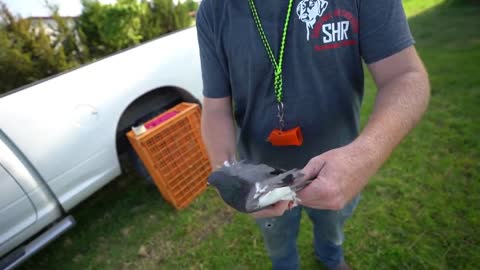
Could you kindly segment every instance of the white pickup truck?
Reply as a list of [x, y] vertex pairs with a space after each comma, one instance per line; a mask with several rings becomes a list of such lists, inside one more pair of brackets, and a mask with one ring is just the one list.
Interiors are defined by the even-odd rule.
[[131, 127], [182, 101], [199, 103], [201, 92], [201, 74], [196, 31], [193, 27], [132, 48], [95, 62], [10, 92], [0, 96], [0, 269], [13, 269], [41, 248], [73, 226], [75, 222], [69, 211], [75, 206], [121, 174], [122, 170], [118, 155], [130, 149], [125, 134]]

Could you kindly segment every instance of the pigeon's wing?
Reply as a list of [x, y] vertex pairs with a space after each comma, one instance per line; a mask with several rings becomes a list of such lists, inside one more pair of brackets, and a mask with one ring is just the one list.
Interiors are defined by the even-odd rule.
[[272, 174], [267, 178], [262, 181], [262, 184], [268, 185], [272, 188], [278, 188], [288, 186], [292, 186], [295, 182], [296, 180], [300, 179], [301, 173], [296, 169], [292, 169], [294, 170], [284, 171], [277, 174]]
[[255, 184], [255, 191], [246, 203], [247, 207], [247, 210], [258, 211], [275, 203], [282, 200], [295, 200], [295, 191], [290, 187], [298, 177], [299, 173], [298, 170], [292, 170], [288, 171], [280, 170], [276, 170], [272, 168], [268, 168], [268, 174], [261, 179], [257, 178]]
[[281, 184], [282, 181], [281, 176], [277, 178], [280, 184], [276, 185], [271, 185], [272, 181], [268, 182], [272, 177], [276, 177], [284, 171], [280, 170], [277, 170], [264, 164], [252, 164], [244, 162], [237, 162], [232, 164], [228, 164], [223, 166], [211, 174], [208, 180], [209, 184], [216, 187], [222, 198], [228, 205], [241, 212], [251, 212], [260, 210], [258, 200], [262, 195], [266, 194], [276, 187], [281, 185], [285, 186], [285, 184]]
[[313, 182], [314, 179], [306, 179], [304, 175], [305, 174], [303, 174], [299, 172], [296, 176], [295, 179], [292, 184], [291, 187], [295, 192], [301, 191], [302, 190], [312, 182]]
[[264, 164], [252, 164], [244, 162], [238, 162], [226, 167], [222, 167], [221, 171], [222, 170], [231, 175], [237, 176], [243, 179], [248, 182], [253, 183], [261, 182], [268, 178], [272, 177], [272, 173], [275, 169]]
[[[294, 191], [297, 192], [302, 190], [303, 189], [315, 180], [315, 176], [314, 178], [306, 178], [306, 176], [302, 173], [299, 170], [295, 176], [295, 179], [292, 184], [291, 186]], [[326, 162], [320, 167], [319, 172], [325, 168]]]

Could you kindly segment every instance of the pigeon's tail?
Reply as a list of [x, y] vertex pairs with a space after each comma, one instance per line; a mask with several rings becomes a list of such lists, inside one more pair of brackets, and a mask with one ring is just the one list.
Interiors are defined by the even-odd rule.
[[[304, 174], [299, 171], [296, 175], [294, 180], [291, 186], [292, 190], [293, 190], [296, 192], [300, 191], [313, 182], [315, 178], [307, 178], [305, 174]], [[320, 171], [325, 167], [326, 163], [326, 161], [321, 167], [319, 171]]]

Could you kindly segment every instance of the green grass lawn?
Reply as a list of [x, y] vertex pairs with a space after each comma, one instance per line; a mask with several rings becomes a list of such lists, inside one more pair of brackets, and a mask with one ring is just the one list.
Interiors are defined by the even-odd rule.
[[[424, 119], [410, 136], [404, 141], [363, 192], [363, 198], [355, 214], [346, 225], [346, 258], [356, 269], [480, 269], [480, 23], [480, 5], [451, 5], [439, 0], [404, 0], [410, 24], [417, 41], [417, 48], [429, 71], [432, 85], [432, 97], [429, 109]], [[162, 200], [156, 190], [144, 184], [133, 172], [113, 182], [73, 211], [78, 223], [76, 227], [26, 263], [23, 269], [268, 269], [270, 263], [264, 251], [261, 234], [248, 216], [235, 213], [223, 205], [214, 191], [209, 190], [184, 211], [176, 211]], [[298, 243], [302, 259], [302, 269], [322, 269], [313, 257], [311, 224], [304, 215]], [[373, 81], [368, 77], [362, 117], [364, 123], [372, 107], [375, 93]]]

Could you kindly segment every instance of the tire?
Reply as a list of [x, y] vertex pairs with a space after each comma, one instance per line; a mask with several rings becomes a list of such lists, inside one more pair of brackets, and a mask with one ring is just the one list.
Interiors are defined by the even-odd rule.
[[[137, 126], [144, 123], [179, 103], [182, 102], [181, 96], [172, 90], [161, 95], [155, 96], [153, 92], [137, 100], [128, 108], [120, 121], [121, 123], [117, 129], [117, 149], [119, 154], [123, 153], [125, 158], [122, 167], [128, 172], [130, 172], [129, 168], [133, 169], [139, 177], [143, 179], [145, 183], [155, 185], [152, 177], [148, 172], [143, 162], [128, 141], [125, 135], [130, 130], [132, 126]], [[141, 100], [152, 100], [156, 98], [156, 102], [155, 106], [147, 106]], [[138, 111], [137, 108], [143, 108], [143, 110]], [[130, 111], [131, 106], [134, 110]]]
[[129, 162], [139, 177], [141, 177], [144, 182], [150, 185], [155, 185], [155, 184], [152, 177], [149, 173], [143, 162], [133, 148], [131, 146], [128, 150], [128, 158]]

